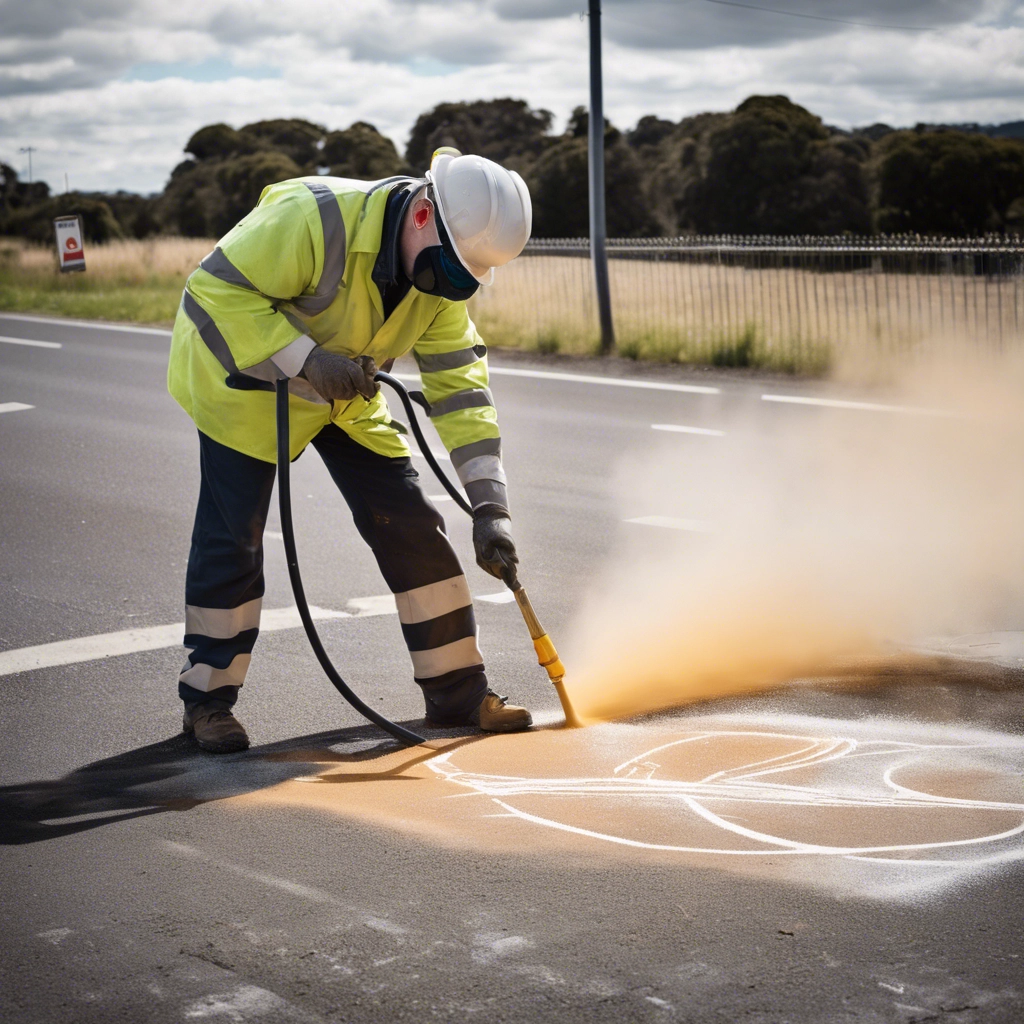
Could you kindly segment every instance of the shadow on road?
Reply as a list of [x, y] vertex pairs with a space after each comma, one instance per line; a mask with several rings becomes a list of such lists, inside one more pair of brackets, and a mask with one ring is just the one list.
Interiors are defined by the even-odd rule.
[[[0, 787], [0, 845], [19, 845], [45, 841], [135, 818], [172, 811], [186, 811], [198, 805], [266, 788], [307, 773], [310, 762], [367, 762], [401, 749], [395, 741], [382, 736], [376, 728], [370, 725], [313, 734], [252, 748], [243, 754], [211, 755], [200, 751], [190, 738], [180, 735], [83, 766], [60, 779]], [[408, 758], [384, 771], [350, 776], [352, 781], [380, 780], [386, 777], [401, 778], [401, 772], [436, 754], [418, 747], [410, 749]], [[479, 735], [465, 729], [438, 730], [437, 739], [478, 739]], [[403, 723], [413, 728], [422, 723]]]

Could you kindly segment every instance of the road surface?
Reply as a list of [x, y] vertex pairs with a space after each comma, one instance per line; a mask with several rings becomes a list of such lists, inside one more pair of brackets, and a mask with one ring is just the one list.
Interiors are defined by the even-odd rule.
[[[5, 1022], [340, 1021], [1017, 1021], [1024, 1017], [1021, 700], [1016, 689], [936, 678], [860, 692], [815, 688], [713, 704], [638, 722], [473, 742], [455, 729], [445, 750], [402, 751], [348, 709], [324, 680], [294, 619], [275, 508], [268, 525], [266, 609], [284, 609], [260, 638], [239, 708], [254, 743], [248, 753], [218, 759], [198, 752], [181, 735], [176, 689], [185, 564], [198, 481], [196, 433], [164, 389], [168, 333], [3, 315], [0, 329], [0, 899], [0, 1016]], [[740, 413], [758, 429], [817, 415], [899, 415], [881, 397], [840, 395], [790, 381], [496, 355], [492, 361], [524, 580], [552, 636], [560, 638], [607, 554], [621, 539], [642, 547], [703, 526], [657, 508], [640, 492], [627, 508], [615, 496], [615, 467], [660, 445], [714, 444]], [[325, 470], [310, 449], [293, 467], [300, 564], [327, 643], [349, 681], [388, 715], [418, 728], [421, 705], [382, 582]], [[494, 581], [471, 568], [483, 643], [495, 687], [554, 723], [558, 701], [535, 662], [521, 621]], [[469, 524], [451, 503], [440, 504], [461, 557], [472, 566]]]

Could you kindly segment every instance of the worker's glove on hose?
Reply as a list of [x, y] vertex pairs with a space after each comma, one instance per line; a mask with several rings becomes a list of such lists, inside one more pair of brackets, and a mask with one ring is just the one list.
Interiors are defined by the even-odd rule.
[[303, 366], [302, 374], [320, 396], [327, 400], [352, 400], [359, 394], [368, 401], [372, 400], [381, 386], [373, 379], [378, 371], [372, 356], [359, 356], [354, 360], [316, 346], [310, 353]]
[[500, 505], [489, 503], [477, 507], [473, 512], [473, 539], [477, 563], [483, 570], [512, 586], [516, 583], [518, 558], [511, 532], [509, 511]]

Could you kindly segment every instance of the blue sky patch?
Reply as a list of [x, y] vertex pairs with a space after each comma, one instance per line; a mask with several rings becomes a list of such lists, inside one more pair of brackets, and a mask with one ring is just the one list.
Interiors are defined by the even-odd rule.
[[251, 79], [261, 79], [280, 78], [282, 73], [279, 68], [269, 66], [242, 68], [235, 65], [229, 60], [221, 58], [212, 58], [198, 62], [146, 62], [137, 64], [128, 69], [121, 77], [127, 81], [156, 81], [171, 78], [182, 78], [199, 82], [221, 81], [239, 77]]

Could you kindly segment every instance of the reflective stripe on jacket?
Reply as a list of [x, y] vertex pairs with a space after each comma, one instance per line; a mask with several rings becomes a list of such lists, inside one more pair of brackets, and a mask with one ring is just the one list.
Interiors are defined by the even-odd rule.
[[[173, 331], [168, 377], [168, 389], [202, 432], [224, 445], [266, 462], [276, 462], [273, 380], [296, 377], [314, 344], [349, 357], [368, 354], [379, 364], [412, 351], [419, 364], [432, 419], [474, 506], [488, 500], [506, 504], [498, 425], [488, 378], [486, 350], [464, 304], [410, 290], [385, 321], [379, 289], [371, 276], [379, 252], [387, 197], [392, 188], [419, 185], [407, 179], [375, 183], [328, 177], [292, 179], [265, 188], [255, 209], [224, 237], [188, 279]], [[291, 380], [291, 456], [296, 457], [325, 424], [332, 421], [365, 447], [387, 457], [409, 456], [407, 442], [393, 424], [383, 392], [369, 403], [363, 397], [326, 404], [302, 378]]]

